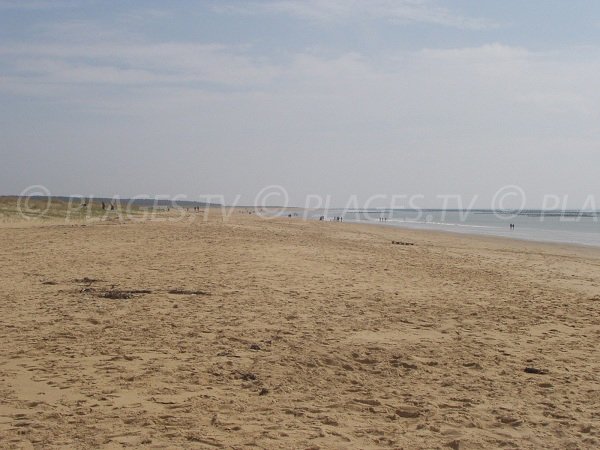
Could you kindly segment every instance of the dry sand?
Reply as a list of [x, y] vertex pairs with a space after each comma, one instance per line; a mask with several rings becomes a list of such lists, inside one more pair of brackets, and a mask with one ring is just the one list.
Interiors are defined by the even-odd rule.
[[[306, 222], [235, 214], [224, 224], [218, 216], [191, 224], [166, 222], [73, 224], [10, 224], [0, 227], [0, 333], [0, 440], [2, 448], [118, 448], [122, 446], [223, 448], [599, 448], [600, 436], [600, 250], [337, 223]], [[526, 368], [540, 369], [543, 373], [525, 373]], [[415, 244], [394, 245], [392, 240]]]

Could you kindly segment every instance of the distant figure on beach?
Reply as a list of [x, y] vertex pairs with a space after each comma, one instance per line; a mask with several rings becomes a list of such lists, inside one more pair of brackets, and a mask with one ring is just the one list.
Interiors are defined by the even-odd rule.
[[105, 210], [106, 208], [106, 206], [104, 202], [102, 202], [101, 207], [102, 205], [102, 210]]
[[111, 203], [110, 208], [111, 211], [114, 211], [115, 207], [115, 205]]

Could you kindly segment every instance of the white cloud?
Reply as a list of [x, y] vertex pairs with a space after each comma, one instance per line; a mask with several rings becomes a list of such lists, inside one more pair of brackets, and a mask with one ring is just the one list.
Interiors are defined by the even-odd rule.
[[427, 23], [463, 29], [482, 29], [493, 28], [498, 26], [495, 22], [482, 18], [467, 17], [453, 12], [445, 8], [438, 6], [427, 0], [373, 0], [369, 1], [359, 0], [271, 0], [263, 2], [252, 1], [241, 4], [222, 4], [215, 6], [215, 10], [223, 12], [250, 14], [284, 14], [305, 19], [321, 21], [334, 21], [360, 18], [381, 19], [396, 22], [416, 22]]
[[70, 8], [79, 7], [84, 5], [88, 5], [94, 1], [92, 0], [0, 0], [0, 9], [30, 10], [39, 10], [59, 8]]
[[31, 35], [37, 36], [36, 42], [71, 45], [75, 43], [79, 45], [86, 44], [96, 44], [101, 42], [108, 43], [113, 42], [117, 43], [122, 42], [134, 42], [139, 41], [139, 36], [125, 27], [118, 28], [102, 26], [94, 21], [80, 19], [75, 20], [37, 24], [31, 27]]
[[176, 43], [156, 43], [100, 42], [80, 44], [0, 44], [0, 63], [3, 59], [14, 79], [20, 75], [29, 82], [35, 81], [57, 83], [83, 83], [88, 82], [122, 84], [143, 84], [149, 82], [179, 83], [204, 82], [227, 86], [249, 86], [269, 83], [278, 74], [278, 68], [263, 60], [240, 53], [238, 48], [214, 44]]
[[448, 60], [460, 61], [493, 60], [513, 60], [527, 58], [533, 54], [524, 48], [504, 45], [497, 43], [492, 44], [488, 44], [477, 47], [451, 48], [443, 49], [424, 49], [420, 51], [424, 56]]
[[[459, 112], [468, 120], [494, 119], [494, 115], [512, 109], [511, 116], [570, 113], [587, 116], [598, 115], [600, 83], [596, 81], [600, 60], [596, 57], [571, 61], [571, 55], [534, 53], [523, 48], [492, 44], [472, 48], [430, 49], [371, 55], [350, 52], [331, 57], [305, 52], [290, 55], [284, 62], [255, 56], [250, 48], [223, 45], [182, 42], [146, 43], [127, 39], [107, 40], [99, 38], [85, 43], [24, 43], [0, 45], [0, 63], [3, 68], [0, 90], [13, 95], [55, 96], [65, 103], [74, 98], [82, 107], [81, 89], [102, 89], [102, 85], [120, 88], [122, 92], [111, 100], [130, 109], [136, 104], [127, 101], [128, 96], [136, 97], [136, 102], [144, 103], [143, 95], [126, 90], [141, 89], [153, 100], [161, 88], [176, 93], [177, 101], [189, 103], [185, 98], [195, 99], [195, 92], [211, 92], [225, 96], [236, 92], [261, 93], [272, 101], [287, 97], [291, 103], [307, 102], [303, 109], [307, 115], [310, 105], [351, 122], [377, 118], [382, 123], [391, 123], [395, 120], [409, 120], [410, 116], [430, 117], [451, 123], [450, 116]], [[164, 103], [176, 108], [177, 103], [165, 98]], [[91, 108], [98, 97], [91, 96], [88, 100]]]
[[172, 11], [164, 9], [146, 8], [144, 9], [137, 9], [126, 12], [118, 16], [117, 21], [123, 26], [127, 27], [139, 25], [171, 19], [175, 16]]

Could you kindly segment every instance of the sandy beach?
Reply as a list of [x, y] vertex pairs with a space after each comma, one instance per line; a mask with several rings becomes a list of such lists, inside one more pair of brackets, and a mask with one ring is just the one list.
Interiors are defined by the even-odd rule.
[[563, 449], [599, 448], [600, 440], [600, 249], [534, 243], [342, 223], [306, 222], [299, 219], [265, 219], [235, 212], [227, 221], [212, 213], [207, 221], [108, 221], [93, 223], [11, 223], [0, 226], [0, 334], [0, 440], [2, 448], [283, 448], [287, 449], [412, 448], [486, 449], [490, 448]]

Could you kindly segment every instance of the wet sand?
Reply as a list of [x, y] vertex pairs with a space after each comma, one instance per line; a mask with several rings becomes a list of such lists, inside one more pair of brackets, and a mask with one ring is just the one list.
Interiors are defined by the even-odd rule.
[[352, 224], [261, 218], [234, 213], [226, 223], [214, 213], [208, 222], [109, 222], [81, 224], [12, 224], [0, 226], [0, 334], [0, 440], [3, 448], [172, 447], [201, 448], [575, 448], [598, 448], [600, 436], [600, 249], [524, 242]]

